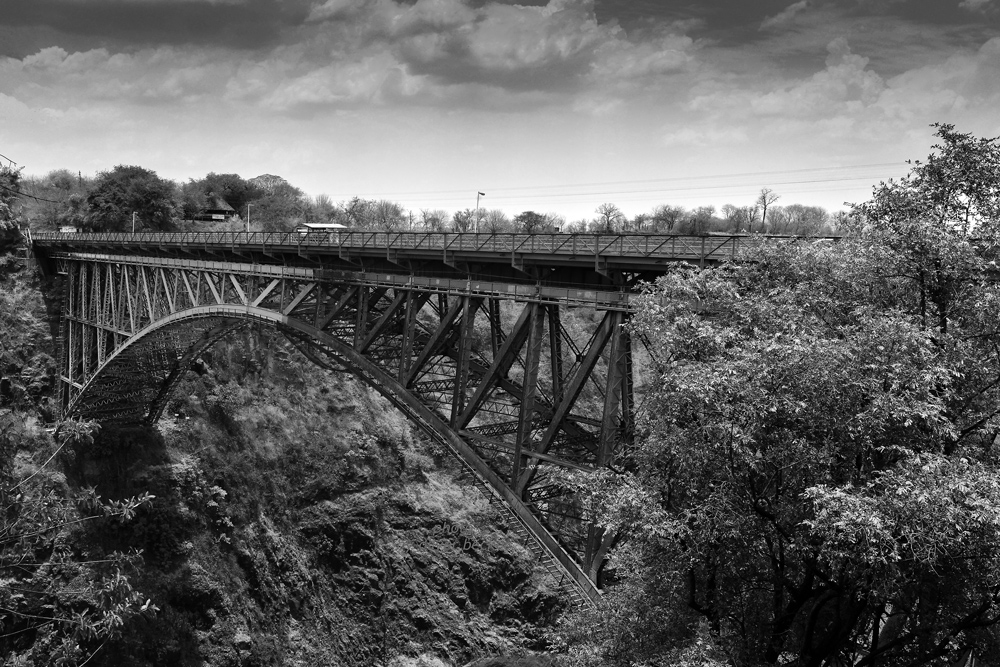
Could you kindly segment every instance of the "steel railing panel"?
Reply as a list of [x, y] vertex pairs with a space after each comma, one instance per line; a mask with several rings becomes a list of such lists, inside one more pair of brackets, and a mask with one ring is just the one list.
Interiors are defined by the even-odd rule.
[[555, 255], [569, 258], [591, 256], [605, 258], [726, 260], [733, 257], [751, 242], [788, 240], [796, 237], [749, 237], [736, 235], [609, 234], [557, 233], [530, 234], [522, 233], [428, 232], [352, 230], [340, 230], [329, 232], [140, 232], [80, 233], [32, 232], [31, 241], [37, 247], [95, 246], [203, 248], [227, 248], [233, 250], [327, 248], [372, 252], [397, 250], [408, 251], [428, 250], [502, 256], [523, 255]]

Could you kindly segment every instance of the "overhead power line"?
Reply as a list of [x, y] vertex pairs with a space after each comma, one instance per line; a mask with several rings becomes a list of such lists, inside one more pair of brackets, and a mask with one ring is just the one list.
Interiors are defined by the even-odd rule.
[[[640, 195], [664, 195], [711, 191], [719, 192], [718, 196], [728, 196], [722, 193], [727, 190], [745, 190], [757, 186], [736, 183], [732, 184], [698, 185], [682, 187], [623, 190], [584, 191], [553, 193], [501, 194], [491, 197], [491, 201], [532, 200], [564, 200], [570, 198], [614, 197], [619, 198]], [[839, 178], [769, 181], [768, 186], [786, 186], [845, 183], [852, 181], [863, 181], [872, 180], [872, 176], [851, 176]], [[424, 195], [416, 197], [406, 197], [408, 202], [428, 202], [463, 201], [467, 198], [463, 190], [460, 195], [453, 197], [437, 197]], [[841, 189], [842, 185], [834, 188], [822, 188], [826, 190]]]
[[[58, 204], [63, 202], [39, 197], [8, 187], [0, 183], [0, 189], [13, 193], [17, 195], [30, 198], [38, 201]], [[1, 153], [0, 158], [7, 160], [9, 164], [15, 165], [19, 164]]]
[[[695, 181], [706, 181], [752, 177], [756, 179], [770, 176], [866, 170], [889, 167], [900, 167], [897, 162], [794, 169], [692, 176], [667, 177], [665, 178], [544, 185], [532, 185], [512, 187], [491, 187], [492, 192], [500, 193], [490, 199], [512, 198], [504, 192], [528, 192], [542, 190], [551, 190], [598, 187], [604, 188], [621, 185], [637, 185], [660, 183], [668, 184]], [[441, 195], [466, 195], [466, 189], [445, 190], [395, 191], [338, 193], [329, 196], [336, 198], [359, 196], [372, 197], [417, 197]], [[585, 192], [545, 193], [525, 196], [539, 197], [574, 196], [596, 194], [614, 194], [619, 191], [600, 193]], [[730, 187], [738, 187], [739, 184], [720, 184], [708, 186], [684, 187], [683, 190]], [[646, 192], [675, 191], [679, 188], [658, 188], [654, 190], [630, 190], [621, 192]], [[768, 185], [777, 185], [800, 182], [801, 181], [768, 181]], [[820, 182], [845, 180], [843, 177], [802, 182]], [[851, 176], [848, 180], [878, 177], [869, 175], [863, 176]]]
[[40, 197], [23, 192], [0, 184], [0, 189], [22, 196], [30, 198], [38, 201], [58, 204], [63, 203], [57, 200], [52, 200]]

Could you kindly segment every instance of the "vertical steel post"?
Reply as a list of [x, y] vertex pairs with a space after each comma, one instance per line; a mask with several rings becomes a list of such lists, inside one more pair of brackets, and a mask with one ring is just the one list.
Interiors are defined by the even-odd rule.
[[355, 348], [359, 347], [366, 333], [369, 306], [370, 288], [364, 285], [360, 285], [357, 300], [358, 305], [357, 309], [353, 344]]
[[416, 323], [416, 315], [424, 301], [416, 298], [417, 291], [411, 289], [407, 293], [404, 311], [400, 361], [396, 378], [403, 382], [408, 373], [413, 354], [413, 346]]
[[620, 420], [623, 405], [631, 410], [631, 382], [629, 377], [631, 370], [630, 338], [624, 327], [624, 313], [616, 312], [612, 314], [612, 332], [609, 347], [608, 369], [602, 420], [600, 444], [597, 461], [597, 466], [606, 466], [614, 452], [614, 448], [620, 432]]
[[463, 312], [460, 324], [460, 336], [458, 346], [458, 354], [456, 370], [456, 380], [453, 395], [451, 415], [451, 425], [455, 427], [465, 407], [466, 393], [469, 377], [469, 369], [472, 353], [472, 347], [474, 328], [474, 321], [478, 303], [467, 294], [461, 297], [463, 305]]
[[557, 405], [561, 402], [563, 393], [563, 368], [560, 314], [560, 307], [557, 303], [547, 306], [548, 319], [552, 393], [552, 404]]
[[501, 336], [500, 307], [500, 300], [496, 298], [491, 297], [488, 301], [491, 341], [491, 348], [492, 358], [495, 358], [499, 349]]
[[524, 372], [514, 453], [511, 480], [511, 486], [516, 487], [521, 470], [522, 451], [531, 444], [531, 433], [540, 357], [543, 335], [544, 318], [541, 304], [532, 303], [527, 306], [530, 310], [530, 319], [527, 346], [525, 351]]

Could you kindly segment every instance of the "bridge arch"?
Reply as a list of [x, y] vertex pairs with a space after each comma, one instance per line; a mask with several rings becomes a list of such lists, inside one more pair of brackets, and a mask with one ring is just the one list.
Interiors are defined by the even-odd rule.
[[[183, 309], [155, 320], [120, 344], [91, 375], [67, 407], [66, 416], [101, 416], [100, 410], [107, 401], [118, 403], [113, 420], [155, 423], [160, 417], [175, 387], [198, 357], [227, 334], [249, 323], [258, 323], [273, 327], [294, 343], [298, 340], [337, 363], [376, 390], [402, 412], [427, 435], [446, 447], [463, 465], [482, 491], [502, 501], [512, 516], [556, 561], [562, 577], [567, 577], [584, 596], [580, 599], [595, 602], [602, 596], [595, 583], [595, 573], [586, 571], [568, 555], [560, 542], [531, 511], [524, 501], [441, 416], [427, 406], [402, 383], [349, 344], [305, 321], [268, 308], [243, 304], [212, 304]], [[314, 363], [319, 362], [315, 356], [309, 355]]]

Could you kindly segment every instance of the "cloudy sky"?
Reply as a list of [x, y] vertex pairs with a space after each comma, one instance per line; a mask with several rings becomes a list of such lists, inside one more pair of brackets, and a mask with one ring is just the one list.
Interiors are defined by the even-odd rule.
[[356, 195], [397, 200], [410, 209], [472, 207], [479, 191], [487, 193], [481, 205], [514, 213], [529, 209], [587, 218], [601, 202], [613, 202], [633, 214], [663, 202], [694, 206], [750, 203], [760, 187], [771, 187], [788, 203], [820, 204], [836, 210], [845, 201], [863, 201], [876, 181], [905, 174], [905, 160], [928, 155], [935, 121], [981, 136], [1000, 136], [1000, 0], [519, 0], [148, 0], [3, 0], [0, 21], [0, 152], [38, 176], [58, 167], [90, 174], [121, 164], [138, 164], [179, 182], [213, 172], [280, 175], [312, 195], [329, 194], [336, 202]]

